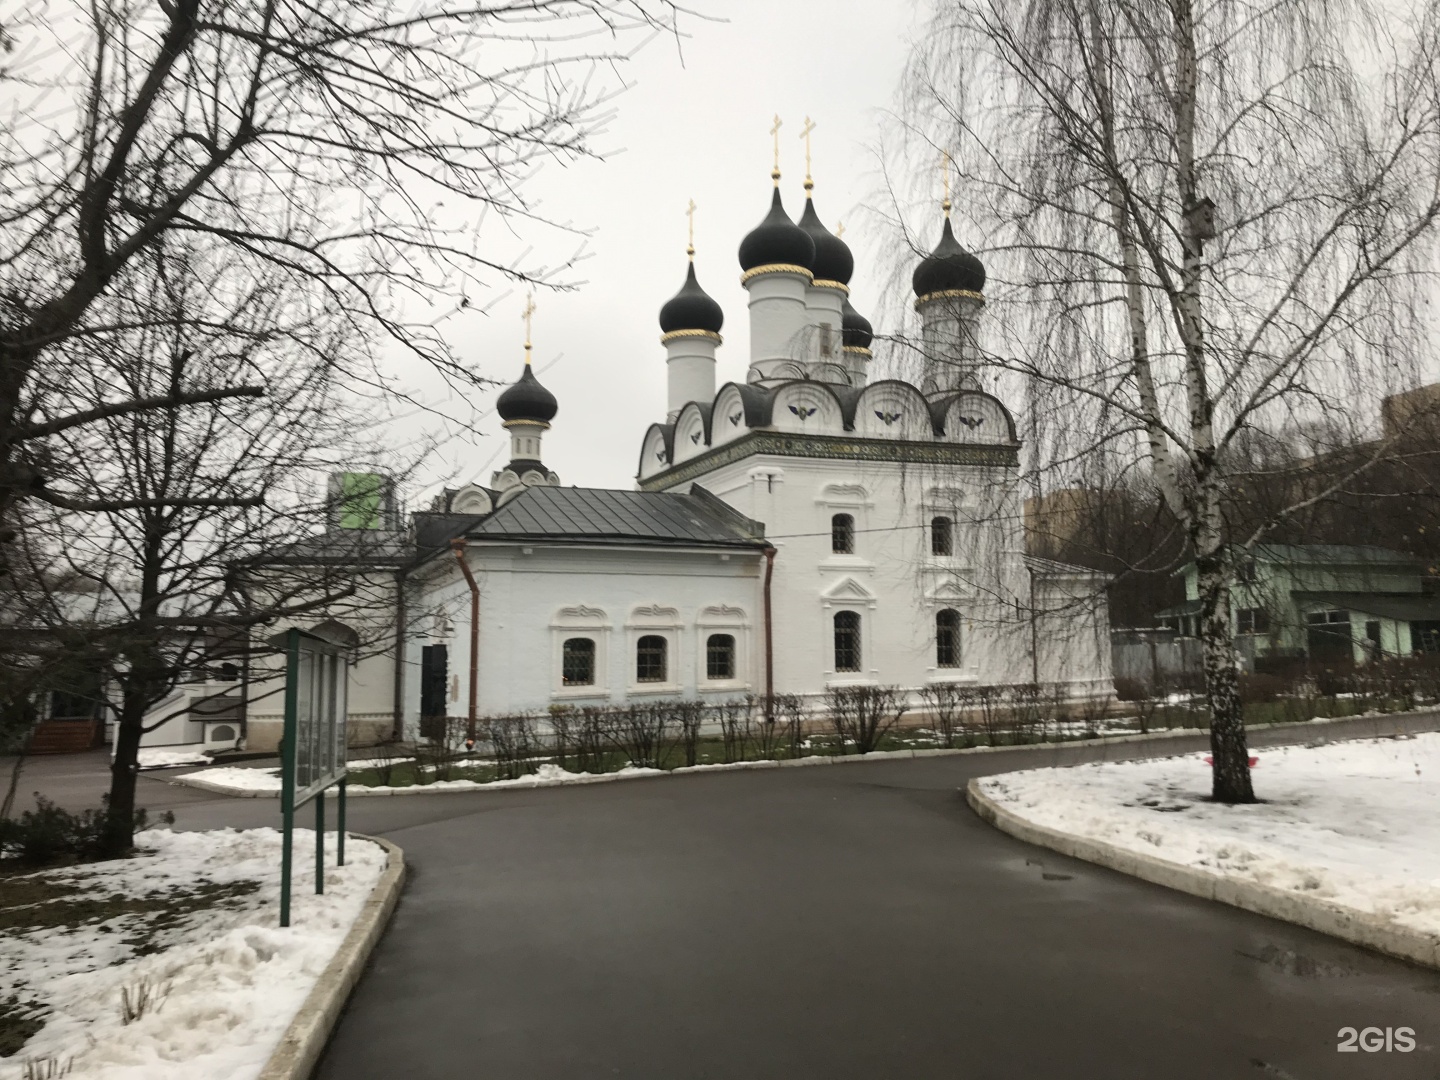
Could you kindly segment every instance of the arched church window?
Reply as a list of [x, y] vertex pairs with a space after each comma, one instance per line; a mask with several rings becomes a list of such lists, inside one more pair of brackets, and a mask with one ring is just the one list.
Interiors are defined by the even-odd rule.
[[851, 514], [835, 514], [831, 519], [832, 539], [832, 552], [839, 554], [852, 554], [854, 550], [854, 520]]
[[657, 635], [644, 635], [637, 641], [636, 666], [636, 682], [666, 682], [667, 666], [667, 642], [664, 637]]
[[562, 681], [565, 686], [593, 685], [595, 681], [595, 667], [596, 647], [593, 638], [567, 638], [562, 645]]
[[949, 517], [941, 516], [936, 516], [931, 521], [930, 529], [932, 554], [938, 556], [949, 556], [953, 554], [953, 523]]
[[959, 613], [952, 609], [945, 609], [938, 612], [935, 617], [936, 639], [936, 665], [941, 668], [955, 668], [960, 666], [961, 654], [961, 627]]
[[860, 615], [852, 611], [840, 611], [834, 617], [834, 655], [836, 671], [860, 671], [861, 665]]
[[706, 678], [712, 681], [735, 679], [735, 637], [730, 634], [712, 634], [706, 639]]

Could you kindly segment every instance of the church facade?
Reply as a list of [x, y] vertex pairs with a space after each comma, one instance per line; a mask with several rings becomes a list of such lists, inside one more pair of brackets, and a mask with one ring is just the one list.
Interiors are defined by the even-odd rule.
[[[818, 705], [829, 687], [869, 683], [917, 690], [930, 682], [1057, 684], [1073, 699], [1111, 692], [1103, 575], [1030, 557], [1025, 553], [1018, 437], [1010, 411], [979, 384], [985, 269], [954, 237], [946, 198], [938, 246], [913, 271], [914, 303], [922, 324], [923, 367], [916, 382], [870, 378], [872, 328], [850, 303], [851, 251], [819, 220], [807, 177], [804, 213], [793, 221], [783, 207], [777, 170], [769, 212], [739, 246], [740, 278], [748, 294], [750, 353], [746, 381], [716, 385], [725, 313], [698, 283], [692, 245], [684, 285], [659, 311], [669, 410], [640, 437], [635, 487], [615, 490], [565, 487], [542, 453], [543, 438], [561, 407], [528, 365], [496, 403], [511, 440], [511, 461], [486, 484], [445, 492], [404, 532], [415, 556], [398, 578], [395, 612], [376, 613], [396, 626], [394, 649], [365, 658], [352, 669], [352, 714], [358, 689], [371, 716], [388, 694], [399, 734], [416, 738], [427, 715], [480, 716], [654, 697], [719, 698], [773, 692], [799, 693]], [[250, 743], [263, 745], [278, 716], [250, 715]]]

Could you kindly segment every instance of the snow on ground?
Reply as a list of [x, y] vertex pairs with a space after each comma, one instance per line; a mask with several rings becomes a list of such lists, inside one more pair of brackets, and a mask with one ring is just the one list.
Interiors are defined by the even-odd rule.
[[1010, 811], [1034, 823], [1176, 863], [1333, 901], [1416, 930], [1440, 933], [1440, 732], [1415, 736], [1258, 750], [1253, 782], [1260, 803], [1235, 807], [1209, 802], [1210, 772], [1203, 755], [1031, 770], [990, 777], [981, 782], [981, 791]]
[[250, 768], [239, 766], [221, 766], [187, 775], [225, 786], [237, 791], [259, 791], [279, 793], [282, 787], [279, 768]]
[[138, 764], [141, 769], [162, 768], [196, 764], [206, 764], [212, 759], [204, 752], [202, 744], [176, 746], [143, 748], [138, 749]]
[[[351, 926], [385, 866], [386, 854], [377, 844], [351, 839], [347, 844], [347, 866], [335, 867], [334, 834], [326, 837], [325, 895], [314, 895], [314, 833], [296, 829], [291, 928], [278, 928], [281, 833], [274, 829], [174, 833], [155, 829], [138, 836], [138, 857], [47, 872], [44, 877], [100, 879], [99, 896], [135, 897], [189, 890], [204, 881], [220, 886], [256, 882], [259, 888], [155, 929], [152, 941], [161, 951], [138, 956], [134, 937], [152, 924], [143, 915], [123, 914], [80, 926], [8, 931], [0, 940], [0, 1002], [13, 995], [49, 1006], [46, 1024], [17, 1054], [0, 1062], [0, 1080], [22, 1080], [28, 1061], [54, 1060], [69, 1080], [249, 1080], [256, 1077]], [[126, 1025], [122, 1017], [122, 989], [134, 995], [146, 984], [162, 999], [144, 1016]]]

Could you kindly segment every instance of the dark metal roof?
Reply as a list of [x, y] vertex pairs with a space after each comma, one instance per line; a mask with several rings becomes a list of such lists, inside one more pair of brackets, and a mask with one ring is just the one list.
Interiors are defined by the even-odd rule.
[[1338, 610], [1345, 610], [1405, 622], [1440, 620], [1440, 598], [1417, 593], [1359, 593], [1294, 591], [1291, 595], [1298, 604], [1322, 604]]
[[763, 525], [742, 516], [714, 496], [695, 485], [688, 494], [566, 487], [538, 486], [523, 491], [493, 513], [473, 523], [463, 535], [473, 539], [560, 540], [608, 544], [631, 543], [683, 546], [764, 547]]
[[408, 532], [397, 530], [361, 529], [331, 529], [323, 533], [301, 539], [278, 549], [261, 562], [283, 564], [332, 564], [386, 567], [402, 566], [413, 558], [414, 548]]

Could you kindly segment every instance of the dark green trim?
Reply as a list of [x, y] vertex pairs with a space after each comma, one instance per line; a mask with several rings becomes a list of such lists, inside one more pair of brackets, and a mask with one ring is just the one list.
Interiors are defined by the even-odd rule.
[[641, 491], [657, 491], [680, 484], [747, 457], [761, 455], [863, 462], [891, 462], [940, 465], [1018, 467], [1018, 447], [1010, 445], [974, 444], [867, 439], [766, 431], [752, 431], [742, 437], [639, 482]]

